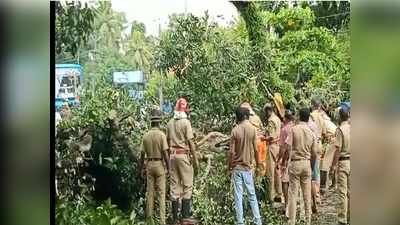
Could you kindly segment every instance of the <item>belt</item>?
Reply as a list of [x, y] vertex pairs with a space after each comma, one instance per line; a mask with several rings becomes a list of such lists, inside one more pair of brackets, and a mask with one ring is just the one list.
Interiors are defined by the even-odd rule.
[[147, 161], [159, 161], [163, 159], [160, 158], [147, 158]]
[[292, 159], [289, 161], [311, 161], [308, 159]]
[[175, 154], [186, 154], [187, 152], [188, 151], [183, 148], [175, 146], [171, 147], [173, 150], [174, 148]]
[[350, 160], [350, 157], [341, 157], [340, 156], [339, 161]]

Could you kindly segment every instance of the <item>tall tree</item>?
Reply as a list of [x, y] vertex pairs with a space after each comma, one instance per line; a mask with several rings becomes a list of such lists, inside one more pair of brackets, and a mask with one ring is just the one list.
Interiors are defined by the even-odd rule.
[[150, 66], [153, 55], [152, 56], [151, 44], [146, 37], [144, 33], [138, 30], [132, 33], [127, 41], [127, 48], [126, 55], [130, 58], [131, 62], [135, 65], [136, 68], [147, 72], [150, 72]]
[[64, 6], [59, 2], [55, 2], [56, 14], [56, 28], [55, 32], [56, 48], [56, 54], [59, 55], [65, 53], [70, 53], [74, 58], [77, 54], [80, 48], [86, 45], [90, 34], [94, 28], [93, 23], [96, 12], [94, 8], [89, 7], [86, 2], [83, 6], [82, 3], [78, 1], [74, 2], [67, 2]]
[[96, 38], [100, 44], [109, 48], [114, 47], [118, 48], [121, 44], [123, 39], [122, 34], [125, 28], [127, 21], [124, 13], [113, 11], [111, 2], [107, 1], [100, 1], [98, 8], [98, 14], [95, 20], [94, 24], [96, 33], [95, 34]]
[[350, 1], [319, 1], [312, 3], [307, 3], [308, 6], [313, 10], [316, 17], [317, 18], [316, 23], [317, 26], [323, 26], [333, 30], [337, 32], [343, 29], [348, 29], [349, 24], [350, 20]]
[[[257, 88], [262, 82], [266, 76], [268, 76], [267, 72], [269, 64], [270, 59], [270, 52], [268, 39], [267, 32], [267, 28], [264, 23], [264, 16], [262, 8], [258, 2], [238, 1], [231, 1], [240, 13], [241, 17], [244, 19], [249, 39], [252, 49], [251, 61], [250, 66], [250, 78], [248, 81], [248, 86], [253, 88]], [[267, 94], [271, 97], [271, 91], [266, 86], [265, 90]]]
[[131, 35], [136, 31], [143, 33], [147, 32], [146, 31], [145, 26], [145, 24], [141, 22], [135, 20], [135, 22], [134, 20], [131, 24]]

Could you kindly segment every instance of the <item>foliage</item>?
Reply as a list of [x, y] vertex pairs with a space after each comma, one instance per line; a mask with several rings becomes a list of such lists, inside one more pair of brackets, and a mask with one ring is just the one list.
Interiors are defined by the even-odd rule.
[[171, 24], [170, 29], [163, 34], [158, 51], [157, 60], [159, 66], [162, 70], [167, 71], [176, 76], [179, 82], [175, 82], [174, 88], [166, 91], [165, 95], [170, 99], [175, 99], [182, 95], [187, 95], [193, 112], [191, 116], [195, 126], [202, 127], [206, 130], [218, 128], [223, 130], [228, 128], [232, 122], [232, 112], [237, 103], [246, 99], [252, 99], [254, 89], [249, 85], [252, 85], [252, 81], [248, 79], [248, 72], [247, 70], [249, 62], [247, 55], [250, 49], [247, 43], [232, 35], [229, 30], [216, 29], [214, 24], [209, 23], [207, 16], [203, 18], [198, 18], [191, 15], [178, 17]]
[[314, 12], [314, 13], [317, 18], [315, 26], [323, 26], [336, 32], [343, 30], [348, 30], [350, 22], [350, 0], [344, 1], [318, 1], [313, 4], [307, 4]]
[[350, 80], [349, 53], [345, 44], [336, 38], [332, 32], [325, 28], [321, 27], [308, 27], [306, 26], [298, 30], [287, 30], [282, 37], [273, 41], [272, 44], [275, 50], [271, 66], [274, 74], [289, 83], [289, 92], [283, 93], [286, 101], [298, 106], [299, 102], [307, 103], [307, 100], [314, 96], [323, 96], [326, 103], [336, 105], [341, 101], [349, 98], [350, 86]]
[[131, 24], [131, 35], [134, 34], [132, 33], [137, 31], [144, 34], [146, 30], [145, 27], [144, 23], [137, 21], [133, 21]]
[[118, 49], [122, 43], [122, 33], [126, 27], [125, 26], [127, 21], [124, 13], [112, 11], [112, 6], [110, 1], [100, 1], [97, 8], [98, 14], [94, 22], [95, 31], [92, 35], [92, 39], [95, 39], [97, 41], [97, 45], [102, 47], [109, 48], [113, 47]]
[[88, 7], [87, 2], [83, 7], [81, 2], [77, 2], [67, 2], [64, 6], [59, 2], [55, 2], [56, 8], [55, 36], [56, 44], [56, 53], [60, 54], [64, 52], [67, 52], [75, 56], [79, 50], [79, 48], [84, 46], [88, 40], [89, 36], [93, 29], [93, 23], [95, 15], [95, 9]]
[[136, 215], [134, 210], [129, 217], [125, 213], [120, 210], [108, 200], [97, 206], [97, 205], [90, 202], [82, 201], [83, 200], [75, 201], [70, 201], [62, 199], [57, 201], [57, 209], [55, 217], [58, 225], [80, 225], [84, 224], [89, 225], [142, 225], [146, 224], [138, 221]]
[[[148, 128], [148, 110], [159, 103], [159, 87], [162, 86], [164, 98], [173, 101], [183, 95], [188, 96], [191, 109], [191, 119], [193, 127], [204, 132], [216, 130], [228, 133], [233, 125], [233, 109], [242, 101], [250, 101], [257, 113], [266, 101], [270, 101], [271, 93], [278, 92], [282, 94], [285, 103], [296, 109], [301, 104], [309, 105], [309, 99], [315, 95], [322, 96], [327, 104], [333, 105], [350, 98], [350, 39], [347, 33], [337, 34], [329, 28], [319, 26], [314, 11], [306, 6], [285, 8], [286, 3], [245, 2], [234, 2], [243, 16], [229, 27], [220, 27], [207, 16], [200, 16], [171, 14], [168, 28], [162, 32], [159, 40], [145, 34], [145, 27], [139, 22], [132, 22], [130, 35], [123, 35], [122, 30], [129, 26], [122, 15], [113, 11], [109, 2], [98, 3], [99, 12], [94, 20], [95, 27], [86, 50], [94, 54], [84, 62], [84, 84], [80, 107], [73, 110], [73, 118], [62, 122], [57, 129], [56, 146], [56, 178], [58, 182], [57, 224], [143, 224], [144, 192], [145, 185], [138, 166], [139, 145], [142, 135]], [[226, 170], [224, 154], [215, 154], [209, 172], [203, 163], [195, 179], [193, 203], [194, 216], [200, 219], [203, 224], [234, 224], [233, 190]], [[148, 81], [144, 101], [133, 101], [124, 89], [112, 85], [112, 73], [116, 71], [133, 70], [145, 70]], [[271, 224], [283, 224], [283, 218], [274, 210], [265, 210], [271, 208], [267, 199], [268, 184], [265, 178], [255, 181], [264, 221]], [[80, 141], [79, 132], [88, 127], [92, 130], [93, 144], [90, 152], [82, 152], [72, 146]], [[251, 210], [245, 206], [246, 217], [251, 217]], [[268, 7], [273, 9], [266, 13]], [[170, 207], [167, 203], [167, 213]]]
[[[71, 150], [71, 146], [66, 144], [62, 141], [77, 136], [78, 131], [88, 127], [93, 131], [93, 143], [90, 152], [85, 155], [83, 169], [86, 173], [95, 178], [94, 192], [93, 194], [98, 200], [110, 198], [122, 208], [129, 209], [132, 199], [138, 199], [143, 198], [142, 180], [137, 169], [139, 152], [137, 147], [142, 128], [146, 128], [146, 124], [141, 124], [135, 121], [143, 121], [138, 112], [138, 106], [131, 99], [125, 91], [111, 86], [111, 85], [104, 76], [97, 79], [95, 93], [87, 88], [82, 94], [82, 105], [78, 108], [73, 110], [74, 117], [69, 120], [62, 121], [58, 128], [57, 137], [59, 144], [56, 148], [56, 161], [65, 164], [64, 162], [73, 160], [73, 155], [70, 154]], [[60, 173], [58, 178], [61, 184], [65, 184], [64, 180], [68, 180], [68, 176], [74, 175], [67, 173]], [[74, 183], [75, 185], [84, 184], [85, 180], [80, 180]], [[68, 193], [61, 193], [60, 196], [73, 197]], [[84, 195], [87, 193], [79, 192], [74, 194]], [[71, 189], [80, 190], [80, 187]], [[74, 177], [77, 179], [83, 178], [81, 177]], [[65, 169], [63, 166], [60, 170]]]
[[246, 27], [249, 37], [250, 43], [251, 41], [253, 45], [259, 44], [263, 44], [266, 40], [265, 39], [265, 32], [266, 32], [264, 28], [263, 17], [261, 8], [259, 4], [254, 2], [232, 1], [234, 5], [239, 11], [246, 23]]
[[297, 7], [295, 8], [283, 8], [276, 13], [266, 13], [265, 18], [265, 23], [269, 25], [274, 27], [276, 32], [281, 36], [288, 31], [294, 31], [302, 29], [307, 29], [313, 26], [315, 20], [315, 16], [310, 8], [301, 8]]

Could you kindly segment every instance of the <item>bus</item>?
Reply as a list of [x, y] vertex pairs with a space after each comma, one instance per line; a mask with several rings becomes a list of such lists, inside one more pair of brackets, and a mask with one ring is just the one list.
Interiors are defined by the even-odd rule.
[[79, 93], [80, 95], [81, 84], [83, 80], [83, 73], [82, 66], [78, 64], [56, 64], [56, 69], [55, 73], [56, 77], [55, 82], [55, 101], [56, 111], [59, 111], [63, 106], [64, 102], [68, 102], [69, 106], [78, 106], [80, 103], [80, 98]]

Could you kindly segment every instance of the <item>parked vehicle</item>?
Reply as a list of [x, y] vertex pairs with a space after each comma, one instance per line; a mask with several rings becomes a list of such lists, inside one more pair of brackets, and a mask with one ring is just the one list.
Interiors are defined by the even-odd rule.
[[63, 107], [63, 103], [67, 101], [70, 106], [78, 106], [80, 103], [80, 90], [81, 84], [83, 80], [83, 73], [82, 66], [78, 64], [56, 64], [56, 69], [55, 73], [56, 77], [55, 82], [55, 102], [56, 110], [59, 110]]

